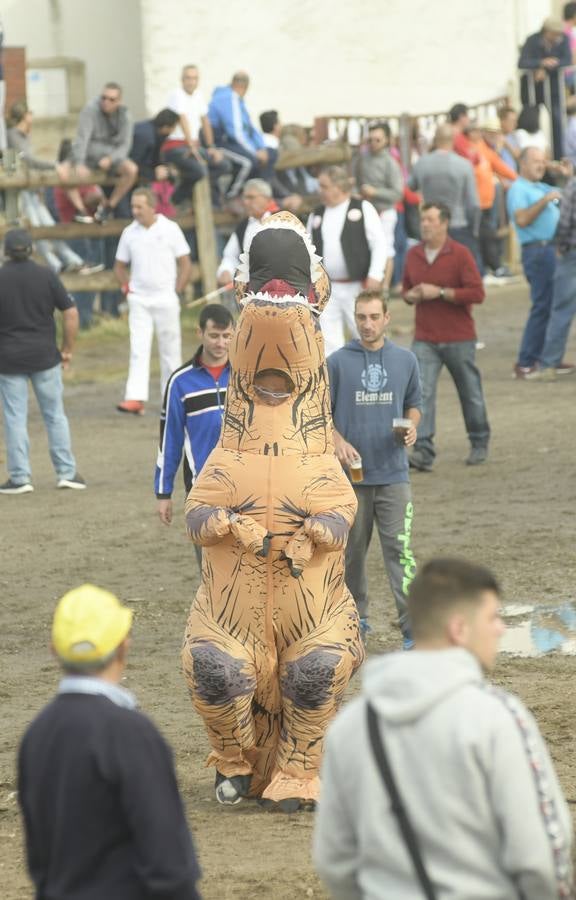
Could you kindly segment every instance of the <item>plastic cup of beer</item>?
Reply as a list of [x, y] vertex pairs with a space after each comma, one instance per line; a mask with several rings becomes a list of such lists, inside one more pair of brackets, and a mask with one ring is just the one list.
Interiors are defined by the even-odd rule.
[[403, 447], [405, 444], [405, 438], [408, 431], [412, 425], [412, 420], [407, 418], [394, 418], [392, 423], [394, 435], [397, 443]]
[[359, 483], [363, 481], [363, 474], [362, 461], [361, 457], [357, 456], [349, 465], [351, 479], [353, 483]]

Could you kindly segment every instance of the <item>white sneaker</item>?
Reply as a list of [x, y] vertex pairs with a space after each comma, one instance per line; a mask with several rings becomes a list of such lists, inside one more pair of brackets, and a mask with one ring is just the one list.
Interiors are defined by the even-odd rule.
[[84, 490], [87, 486], [83, 478], [77, 473], [71, 478], [60, 478], [57, 483], [57, 489], [65, 489]]
[[492, 274], [488, 274], [483, 277], [483, 283], [485, 287], [500, 287], [507, 283], [507, 280], [503, 278], [500, 278]]
[[218, 802], [223, 805], [235, 805], [241, 802], [243, 798], [241, 794], [236, 789], [230, 779], [224, 779], [216, 788], [216, 797]]

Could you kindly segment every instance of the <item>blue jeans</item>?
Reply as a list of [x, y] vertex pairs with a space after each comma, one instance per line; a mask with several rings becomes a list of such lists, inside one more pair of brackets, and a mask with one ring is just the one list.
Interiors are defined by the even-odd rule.
[[63, 391], [61, 367], [60, 364], [50, 369], [27, 374], [6, 375], [0, 374], [0, 398], [2, 402], [5, 438], [7, 451], [8, 472], [11, 480], [16, 484], [30, 483], [31, 473], [29, 458], [29, 442], [27, 426], [28, 400], [28, 380], [31, 381], [46, 427], [52, 464], [59, 478], [72, 478], [76, 472], [76, 463], [72, 453], [69, 427], [63, 404]]
[[192, 190], [195, 183], [205, 177], [207, 173], [207, 168], [205, 164], [192, 155], [187, 147], [175, 147], [163, 152], [162, 157], [165, 162], [174, 166], [178, 170], [181, 180], [173, 194], [171, 200], [172, 203], [179, 204], [184, 201], [192, 201]]
[[545, 368], [555, 368], [562, 362], [572, 321], [576, 311], [576, 249], [557, 260], [554, 281], [552, 305], [546, 331], [544, 346], [540, 358], [541, 365]]
[[552, 306], [556, 260], [554, 244], [549, 243], [545, 244], [536, 243], [522, 246], [522, 263], [524, 272], [530, 286], [531, 308], [521, 341], [518, 359], [518, 365], [522, 367], [532, 367], [539, 362], [543, 349], [550, 313]]
[[414, 448], [427, 463], [432, 464], [436, 455], [434, 445], [437, 383], [442, 367], [446, 366], [453, 380], [458, 393], [468, 437], [472, 447], [488, 447], [490, 432], [483, 393], [480, 373], [475, 362], [475, 341], [462, 341], [447, 343], [432, 343], [420, 341], [414, 341], [412, 349], [418, 360], [422, 385], [422, 416], [418, 428], [418, 437]]
[[395, 228], [394, 241], [395, 254], [392, 281], [392, 285], [401, 284], [403, 276], [405, 259], [408, 249], [408, 239], [405, 226], [405, 213], [402, 211], [398, 211], [398, 216]]

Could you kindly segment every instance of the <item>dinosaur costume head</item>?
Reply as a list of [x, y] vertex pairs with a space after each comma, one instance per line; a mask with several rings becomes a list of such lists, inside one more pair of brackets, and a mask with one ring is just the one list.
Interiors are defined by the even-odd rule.
[[273, 453], [277, 455], [326, 453], [332, 451], [332, 427], [323, 338], [318, 323], [318, 315], [328, 301], [330, 294], [330, 281], [302, 224], [290, 213], [282, 212], [269, 217], [253, 238], [236, 274], [236, 295], [242, 311], [230, 350], [231, 374], [221, 440], [221, 447], [259, 453]]
[[298, 218], [291, 213], [282, 211], [267, 218], [253, 238], [245, 252], [241, 254], [239, 267], [235, 275], [236, 298], [241, 308], [254, 299], [259, 293], [266, 294], [269, 299], [292, 296], [298, 299], [292, 302], [305, 303], [313, 312], [320, 313], [328, 302], [331, 290], [330, 280], [312, 243], [308, 233]]

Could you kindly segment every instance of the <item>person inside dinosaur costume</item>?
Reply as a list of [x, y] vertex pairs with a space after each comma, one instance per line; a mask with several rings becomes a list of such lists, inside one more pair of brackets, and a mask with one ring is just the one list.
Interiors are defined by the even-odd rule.
[[237, 296], [242, 310], [230, 350], [231, 372], [221, 436], [186, 500], [186, 524], [191, 539], [203, 548], [202, 582], [191, 608], [183, 649], [184, 670], [194, 705], [205, 723], [212, 749], [206, 764], [216, 766], [216, 796], [221, 803], [235, 804], [246, 796], [258, 797], [264, 806], [289, 812], [313, 806], [319, 794], [319, 769], [325, 733], [353, 672], [364, 659], [355, 605], [344, 581], [344, 548], [356, 511], [355, 493], [334, 454], [328, 376], [318, 315], [330, 296], [330, 282], [303, 227], [293, 215], [284, 212], [272, 216], [254, 237], [236, 275]]

